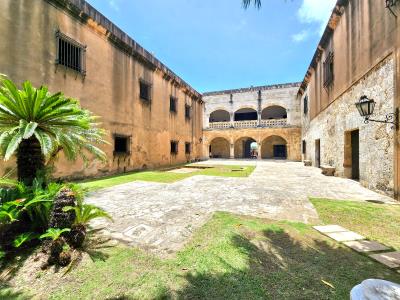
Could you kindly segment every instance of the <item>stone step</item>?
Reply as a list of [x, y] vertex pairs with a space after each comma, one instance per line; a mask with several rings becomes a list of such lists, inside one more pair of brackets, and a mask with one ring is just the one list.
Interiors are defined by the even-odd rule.
[[345, 228], [338, 225], [327, 225], [323, 226], [313, 226], [314, 229], [324, 234], [327, 233], [340, 232], [349, 231], [349, 230]]
[[376, 254], [369, 255], [370, 257], [379, 262], [385, 265], [390, 268], [396, 268], [400, 267], [400, 251], [394, 251], [396, 252], [391, 252]]
[[357, 233], [350, 231], [342, 231], [344, 232], [339, 232], [325, 233], [327, 236], [335, 240], [335, 241], [342, 242], [352, 241], [363, 240], [365, 239], [365, 237]]
[[389, 250], [389, 248], [375, 241], [359, 240], [361, 241], [352, 241], [344, 242], [344, 245], [349, 246], [347, 247], [351, 248], [356, 251], [362, 253], [370, 252], [383, 251]]

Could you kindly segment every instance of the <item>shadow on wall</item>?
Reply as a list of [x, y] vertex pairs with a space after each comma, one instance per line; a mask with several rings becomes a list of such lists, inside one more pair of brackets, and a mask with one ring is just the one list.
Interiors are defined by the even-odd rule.
[[[228, 272], [220, 273], [221, 268], [211, 269], [184, 276], [189, 284], [183, 289], [176, 292], [179, 299], [298, 299], [348, 299], [351, 288], [368, 277], [381, 278], [397, 278], [395, 274], [367, 258], [356, 253], [346, 248], [335, 248], [323, 240], [306, 239], [302, 241], [294, 238], [282, 230], [275, 231], [267, 230], [261, 237], [255, 236], [253, 232], [232, 236], [231, 242], [239, 252], [247, 257], [247, 263], [245, 267], [238, 268], [238, 262], [227, 254], [225, 257], [219, 257], [219, 262]], [[333, 288], [322, 281], [332, 284]], [[168, 297], [173, 295], [164, 295]]]

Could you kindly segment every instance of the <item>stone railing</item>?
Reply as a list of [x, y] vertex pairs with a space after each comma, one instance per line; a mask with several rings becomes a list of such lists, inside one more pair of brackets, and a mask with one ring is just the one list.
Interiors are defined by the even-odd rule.
[[248, 128], [257, 127], [258, 125], [258, 121], [256, 120], [249, 120], [247, 121], [234, 121], [234, 127], [237, 128]]
[[[260, 121], [260, 125], [259, 127], [270, 128], [288, 127], [287, 119], [271, 119], [269, 120], [262, 120]], [[258, 120], [248, 120], [246, 121], [234, 121], [233, 123], [233, 127], [236, 128], [253, 128], [258, 127]], [[212, 129], [228, 129], [232, 127], [232, 123], [230, 122], [210, 122], [209, 124], [209, 128]]]
[[210, 122], [209, 124], [209, 128], [214, 129], [224, 129], [229, 128], [231, 127], [231, 123], [229, 122]]
[[287, 119], [271, 119], [269, 120], [261, 120], [261, 127], [266, 127], [270, 128], [277, 127], [286, 127], [287, 125]]

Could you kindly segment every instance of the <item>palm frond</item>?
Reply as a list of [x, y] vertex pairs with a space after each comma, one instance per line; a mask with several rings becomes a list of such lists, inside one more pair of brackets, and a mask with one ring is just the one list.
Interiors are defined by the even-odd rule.
[[255, 7], [259, 9], [261, 8], [261, 4], [262, 6], [261, 0], [243, 0], [243, 6], [246, 10], [250, 5], [254, 4]]

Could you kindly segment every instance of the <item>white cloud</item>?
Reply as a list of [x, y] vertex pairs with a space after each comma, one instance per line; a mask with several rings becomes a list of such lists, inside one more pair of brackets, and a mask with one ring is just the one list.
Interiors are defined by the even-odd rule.
[[112, 8], [117, 11], [119, 11], [120, 7], [118, 2], [120, 1], [116, 0], [108, 0], [108, 3], [111, 7]]
[[309, 31], [305, 30], [302, 30], [302, 31], [296, 34], [292, 35], [292, 40], [295, 42], [301, 42], [307, 39], [309, 35]]
[[326, 26], [332, 11], [336, 3], [336, 0], [303, 0], [302, 4], [298, 11], [298, 17], [301, 23], [315, 23], [319, 24], [319, 32], [322, 34]]

